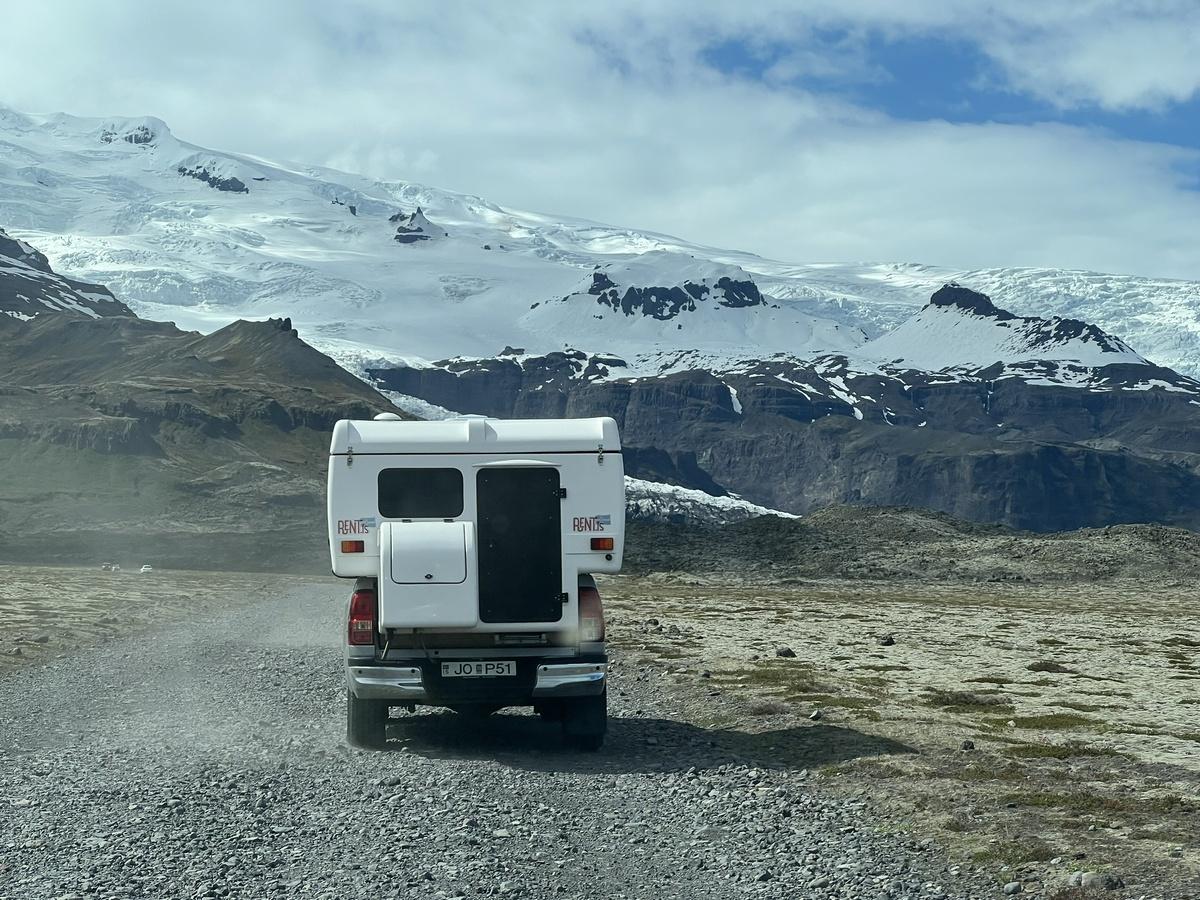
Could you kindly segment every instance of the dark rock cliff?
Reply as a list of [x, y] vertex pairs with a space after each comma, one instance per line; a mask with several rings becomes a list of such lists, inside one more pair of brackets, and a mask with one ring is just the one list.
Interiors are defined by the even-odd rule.
[[[538, 358], [459, 361], [432, 368], [379, 370], [369, 373], [381, 386], [461, 412], [510, 417], [613, 415], [621, 426], [628, 474], [716, 492], [731, 491], [761, 505], [801, 513], [834, 503], [921, 506], [977, 521], [1045, 531], [1128, 522], [1165, 522], [1200, 528], [1200, 384], [1155, 366], [1111, 366], [1094, 372], [1099, 390], [1038, 383], [1018, 377], [948, 377], [918, 372], [858, 373], [836, 356], [808, 363], [774, 359], [740, 367], [736, 373], [685, 372], [656, 377], [618, 378], [586, 354], [569, 351]], [[1174, 384], [1175, 390], [1141, 388], [1152, 378]]]

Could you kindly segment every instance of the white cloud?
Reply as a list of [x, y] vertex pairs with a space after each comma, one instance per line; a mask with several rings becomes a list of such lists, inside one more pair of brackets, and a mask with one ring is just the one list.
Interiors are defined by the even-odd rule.
[[[658, 2], [652, 5], [527, 3], [434, 4], [278, 2], [157, 5], [113, 0], [105, 4], [38, 2], [0, 30], [0, 99], [27, 111], [65, 110], [83, 115], [158, 114], [183, 138], [216, 147], [328, 165], [475, 193], [507, 205], [628, 224], [787, 259], [909, 259], [957, 265], [1043, 264], [1200, 277], [1192, 250], [1200, 237], [1200, 203], [1179, 172], [1200, 162], [1191, 151], [1119, 140], [1111, 135], [1051, 125], [1008, 126], [902, 122], [795, 85], [808, 74], [877, 77], [856, 36], [870, 28], [886, 34], [971, 36], [1010, 78], [1011, 86], [1065, 105], [1160, 106], [1194, 92], [1194, 67], [1169, 35], [1174, 3], [1135, 4], [1141, 25], [1123, 68], [1103, 65], [1118, 29], [1131, 28], [1128, 2], [1005, 3], [1002, 15], [976, 2], [850, 0], [802, 5]], [[724, 75], [703, 64], [702, 50], [716, 41], [790, 41], [793, 49], [765, 82]], [[833, 57], [813, 42], [814, 29], [843, 28], [848, 36]]]
[[982, 33], [981, 46], [1003, 68], [1013, 88], [1064, 107], [1095, 106], [1114, 111], [1142, 109], [1162, 111], [1171, 104], [1188, 101], [1200, 91], [1200, 5], [1192, 0], [1096, 0], [1066, 4], [1019, 4]]

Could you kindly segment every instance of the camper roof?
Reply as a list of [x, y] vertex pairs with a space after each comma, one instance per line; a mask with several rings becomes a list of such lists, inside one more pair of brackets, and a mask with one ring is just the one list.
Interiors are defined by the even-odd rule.
[[387, 454], [492, 453], [498, 454], [596, 451], [601, 446], [606, 451], [620, 451], [620, 443], [617, 426], [613, 418], [511, 420], [476, 417], [463, 417], [437, 421], [373, 421], [341, 420], [334, 426], [330, 454], [361, 453]]

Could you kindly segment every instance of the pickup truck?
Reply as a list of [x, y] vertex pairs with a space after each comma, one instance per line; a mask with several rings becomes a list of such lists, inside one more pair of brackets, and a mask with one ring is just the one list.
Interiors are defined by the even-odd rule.
[[392, 708], [428, 705], [447, 707], [464, 716], [482, 717], [508, 706], [530, 706], [544, 718], [560, 722], [565, 739], [577, 749], [598, 750], [606, 732], [607, 663], [602, 602], [593, 575], [620, 571], [624, 533], [624, 481], [619, 436], [613, 419], [501, 420], [472, 417], [417, 423], [386, 414], [371, 421], [341, 421], [335, 426], [329, 459], [328, 522], [332, 568], [336, 575], [355, 578], [346, 613], [347, 737], [354, 746], [385, 748]]

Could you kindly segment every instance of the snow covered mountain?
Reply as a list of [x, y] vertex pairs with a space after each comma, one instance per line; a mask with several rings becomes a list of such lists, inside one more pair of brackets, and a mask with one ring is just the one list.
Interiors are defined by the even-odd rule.
[[1100, 367], [1117, 363], [1149, 365], [1148, 361], [1123, 342], [1091, 324], [1076, 319], [1021, 317], [996, 306], [987, 296], [952, 282], [935, 291], [928, 305], [898, 327], [858, 349], [856, 356], [927, 371], [942, 371], [950, 369], [979, 370], [996, 363], [1066, 362], [1088, 367]]
[[646, 252], [629, 260], [599, 265], [581, 279], [570, 294], [534, 303], [519, 322], [534, 334], [551, 338], [566, 336], [578, 343], [585, 335], [590, 346], [660, 360], [683, 348], [720, 356], [782, 352], [798, 353], [850, 349], [863, 343], [867, 337], [860, 329], [809, 314], [797, 304], [781, 302], [762, 294], [752, 275], [741, 267], [662, 250]]
[[209, 150], [177, 138], [155, 118], [85, 119], [63, 115], [31, 116], [0, 107], [0, 226], [46, 252], [56, 268], [107, 285], [139, 314], [207, 332], [240, 318], [290, 317], [304, 338], [354, 369], [404, 360], [414, 364], [450, 356], [492, 357], [507, 346], [540, 355], [570, 347], [616, 356], [645, 372], [691, 364], [719, 368], [755, 355], [847, 353], [905, 323], [942, 284], [953, 281], [986, 293], [1017, 316], [1074, 315], [1118, 336], [1157, 363], [1200, 375], [1200, 283], [1048, 270], [1003, 269], [969, 272], [911, 264], [793, 265], [703, 246], [660, 234], [511, 210], [482, 199], [400, 181], [380, 181], [317, 167], [270, 162], [254, 156]]

